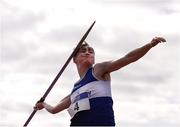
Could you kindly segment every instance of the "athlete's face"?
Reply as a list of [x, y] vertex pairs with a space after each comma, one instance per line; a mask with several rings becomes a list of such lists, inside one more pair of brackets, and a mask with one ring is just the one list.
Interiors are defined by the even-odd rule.
[[93, 48], [89, 46], [84, 46], [80, 49], [79, 50], [77, 54], [74, 58], [74, 62], [78, 64], [79, 63], [83, 63], [94, 64], [94, 59], [95, 53]]

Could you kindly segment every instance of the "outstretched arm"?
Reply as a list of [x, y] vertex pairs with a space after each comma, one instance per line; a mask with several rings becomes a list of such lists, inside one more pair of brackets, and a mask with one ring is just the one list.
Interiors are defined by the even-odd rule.
[[67, 96], [63, 99], [60, 101], [60, 103], [55, 106], [52, 106], [44, 102], [37, 103], [35, 107], [34, 108], [34, 109], [39, 110], [43, 109], [44, 108], [49, 112], [53, 114], [63, 111], [63, 110], [68, 108], [69, 107], [71, 103], [70, 96], [69, 95]]
[[109, 62], [105, 62], [101, 64], [103, 72], [104, 71], [103, 73], [109, 73], [117, 70], [131, 63], [136, 61], [145, 55], [151, 48], [155, 46], [159, 43], [163, 42], [167, 42], [166, 41], [164, 38], [160, 37], [156, 37], [154, 38], [153, 38], [151, 42], [145, 45], [130, 52], [128, 54], [121, 58], [117, 60]]

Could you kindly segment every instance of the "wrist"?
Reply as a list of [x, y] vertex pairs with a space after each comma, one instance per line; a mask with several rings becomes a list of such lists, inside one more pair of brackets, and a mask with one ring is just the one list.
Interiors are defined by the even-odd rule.
[[150, 42], [149, 45], [152, 49], [154, 47], [153, 42]]
[[151, 47], [155, 47], [158, 43], [159, 42], [153, 41], [150, 42]]

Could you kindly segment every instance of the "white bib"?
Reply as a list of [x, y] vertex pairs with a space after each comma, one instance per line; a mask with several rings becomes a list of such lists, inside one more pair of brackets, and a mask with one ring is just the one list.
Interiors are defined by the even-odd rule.
[[83, 99], [82, 99], [70, 105], [70, 107], [68, 108], [68, 112], [72, 118], [77, 112], [86, 110], [90, 110], [90, 105], [89, 98], [85, 98]]

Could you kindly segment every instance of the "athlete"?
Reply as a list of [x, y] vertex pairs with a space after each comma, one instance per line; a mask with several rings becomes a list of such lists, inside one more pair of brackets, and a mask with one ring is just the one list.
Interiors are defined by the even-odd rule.
[[56, 106], [52, 106], [44, 102], [37, 103], [34, 109], [39, 110], [44, 108], [49, 112], [53, 114], [60, 112], [67, 109], [72, 118], [71, 117], [71, 122], [70, 126], [115, 126], [114, 114], [113, 109], [113, 101], [111, 95], [111, 82], [110, 73], [116, 71], [125, 66], [131, 63], [136, 61], [142, 57], [153, 47], [162, 42], [166, 42], [165, 38], [159, 37], [154, 37], [152, 41], [139, 48], [136, 49], [130, 52], [122, 58], [112, 61], [108, 61], [100, 63], [95, 64], [95, 53], [93, 48], [86, 43], [82, 44], [82, 45], [76, 54], [74, 55], [73, 60], [76, 65], [80, 78], [74, 85], [72, 92], [59, 102]]

